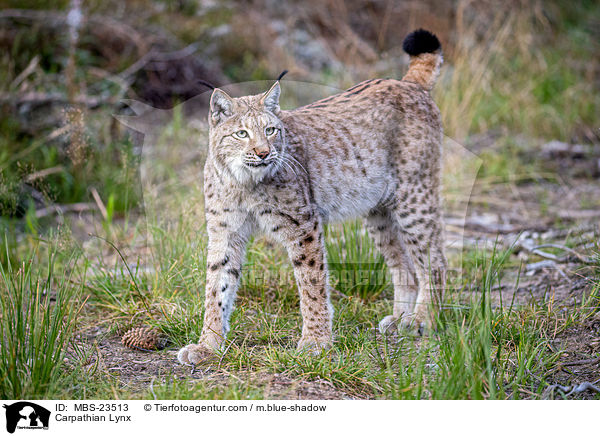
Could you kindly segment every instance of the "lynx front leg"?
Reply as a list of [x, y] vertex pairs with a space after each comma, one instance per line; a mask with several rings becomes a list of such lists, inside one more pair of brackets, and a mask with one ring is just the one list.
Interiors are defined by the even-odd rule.
[[196, 364], [212, 354], [219, 349], [229, 330], [229, 320], [233, 307], [239, 283], [246, 245], [251, 232], [250, 224], [246, 222], [236, 231], [231, 231], [221, 225], [219, 231], [214, 231], [209, 222], [209, 237], [206, 278], [204, 322], [200, 339], [198, 344], [191, 344], [181, 349], [178, 354], [179, 362], [186, 364]]
[[301, 231], [287, 241], [287, 250], [294, 267], [294, 274], [299, 288], [301, 312], [303, 320], [302, 335], [298, 345], [298, 349], [307, 349], [314, 352], [330, 347], [332, 343], [332, 325], [333, 309], [330, 302], [326, 261], [323, 236], [320, 223], [315, 218], [314, 222], [307, 224], [307, 230]]

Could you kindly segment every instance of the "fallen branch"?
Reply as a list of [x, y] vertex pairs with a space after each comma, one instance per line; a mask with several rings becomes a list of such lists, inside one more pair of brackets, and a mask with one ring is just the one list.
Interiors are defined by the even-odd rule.
[[563, 393], [565, 396], [569, 396], [573, 394], [579, 394], [588, 391], [592, 391], [600, 394], [600, 389], [592, 383], [588, 382], [584, 382], [577, 385], [569, 386], [565, 386], [557, 384], [551, 385], [546, 388], [543, 395], [543, 398], [554, 398], [554, 393], [557, 392]]
[[542, 261], [533, 263], [530, 263], [526, 265], [526, 271], [537, 271], [543, 269], [552, 268], [556, 268], [557, 266], [555, 261], [551, 260], [546, 260]]
[[545, 243], [547, 244], [542, 244], [535, 247], [533, 248], [536, 250], [544, 248], [553, 248], [558, 249], [569, 252], [575, 256], [580, 260], [585, 263], [590, 263], [591, 261], [590, 259], [574, 250], [570, 248], [563, 245], [550, 243]]
[[562, 363], [559, 364], [562, 366], [570, 366], [589, 365], [587, 364], [593, 365], [599, 363], [600, 363], [600, 356], [595, 358], [590, 359], [586, 359], [568, 362]]
[[36, 217], [39, 218], [45, 217], [54, 214], [77, 213], [93, 210], [97, 207], [94, 203], [74, 203], [72, 204], [58, 205], [54, 205], [43, 208], [36, 211]]
[[61, 165], [60, 165], [52, 167], [48, 168], [47, 168], [30, 174], [25, 177], [25, 181], [29, 183], [34, 181], [38, 179], [44, 178], [50, 175], [62, 172], [65, 168]]
[[108, 220], [108, 212], [96, 188], [92, 187], [91, 190], [92, 195], [95, 201], [97, 206], [101, 213], [104, 219], [104, 220]]
[[557, 212], [558, 216], [563, 219], [587, 219], [600, 217], [600, 210], [595, 210], [561, 210]]
[[68, 96], [60, 93], [29, 92], [24, 94], [3, 92], [5, 93], [0, 93], [0, 103], [7, 103], [16, 105], [27, 104], [33, 104], [38, 105], [58, 103], [63, 104], [68, 104], [70, 103], [84, 105], [90, 108], [94, 108], [103, 105], [107, 104], [111, 105], [117, 103], [118, 100], [112, 96], [102, 97], [97, 96], [79, 95], [74, 96], [72, 102]]
[[[535, 245], [529, 240], [520, 240], [515, 246], [516, 249], [521, 248], [530, 253], [556, 263], [566, 263], [575, 261], [575, 258], [579, 263], [590, 264], [594, 263], [592, 259], [570, 248], [563, 245], [550, 243]], [[560, 257], [554, 254], [541, 250], [544, 248], [553, 248], [565, 251], [573, 255], [573, 256], [564, 255]]]

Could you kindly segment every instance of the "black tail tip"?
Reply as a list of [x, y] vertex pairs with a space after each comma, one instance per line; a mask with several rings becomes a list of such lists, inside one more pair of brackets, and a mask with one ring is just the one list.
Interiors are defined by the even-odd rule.
[[412, 56], [416, 56], [423, 53], [432, 53], [440, 49], [441, 45], [437, 37], [432, 33], [423, 29], [419, 29], [410, 33], [403, 41], [403, 50], [408, 54]]

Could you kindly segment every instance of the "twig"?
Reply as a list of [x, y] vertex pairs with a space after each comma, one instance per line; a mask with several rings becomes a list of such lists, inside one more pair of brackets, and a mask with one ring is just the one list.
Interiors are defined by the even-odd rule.
[[38, 105], [58, 103], [63, 104], [73, 103], [74, 104], [84, 105], [90, 108], [95, 108], [102, 105], [109, 104], [114, 104], [118, 101], [112, 96], [101, 97], [99, 96], [92, 96], [81, 94], [74, 96], [72, 102], [68, 96], [58, 93], [30, 92], [23, 94], [2, 92], [4, 93], [0, 93], [0, 103], [6, 103], [18, 105], [23, 104], [34, 104]]
[[56, 129], [49, 133], [43, 140], [35, 141], [30, 145], [21, 151], [9, 157], [4, 163], [0, 165], [0, 171], [6, 168], [11, 164], [21, 159], [41, 146], [55, 139], [69, 131], [70, 127], [68, 125]]
[[600, 393], [600, 388], [589, 382], [584, 382], [573, 388], [573, 389], [570, 393], [566, 394], [569, 395], [573, 393], [581, 393], [587, 391], [585, 390], [590, 390], [596, 392], [596, 393]]
[[40, 20], [46, 24], [57, 25], [64, 24], [66, 21], [66, 14], [53, 11], [32, 10], [22, 9], [7, 9], [0, 12], [0, 19], [6, 18], [13, 19]]
[[147, 64], [154, 61], [159, 62], [167, 62], [184, 58], [193, 55], [199, 48], [199, 44], [195, 43], [192, 43], [182, 49], [171, 52], [159, 52], [152, 48], [139, 59], [116, 76], [120, 79], [127, 81], [132, 76], [140, 70], [144, 68]]
[[564, 263], [573, 261], [573, 258], [565, 255], [561, 257], [541, 250], [543, 248], [557, 248], [568, 252], [574, 255], [578, 261], [585, 264], [589, 264], [593, 263], [592, 260], [570, 248], [559, 244], [554, 244], [550, 243], [538, 245], [533, 245], [530, 240], [520, 240], [515, 246], [515, 248], [521, 248], [530, 253], [557, 263]]
[[526, 265], [526, 271], [536, 271], [547, 268], [557, 268], [556, 262], [552, 260], [545, 260], [539, 262], [531, 263]]
[[29, 183], [41, 178], [44, 178], [50, 175], [62, 172], [65, 168], [61, 165], [60, 165], [52, 167], [48, 168], [47, 168], [30, 174], [25, 177], [25, 181]]
[[72, 203], [74, 204], [57, 205], [53, 205], [40, 209], [36, 210], [36, 217], [39, 218], [45, 217], [53, 214], [78, 213], [87, 211], [95, 209], [96, 205], [92, 203]]
[[[103, 15], [94, 15], [86, 17], [86, 22], [93, 28], [107, 28], [113, 34], [132, 41], [140, 52], [144, 52], [147, 45], [147, 38], [145, 38], [134, 28], [124, 23]], [[44, 25], [58, 27], [67, 24], [68, 17], [67, 13], [55, 11], [43, 10], [13, 9], [0, 10], [0, 19], [9, 19], [38, 20]]]
[[90, 236], [95, 237], [104, 241], [112, 247], [117, 253], [121, 259], [125, 266], [129, 274], [132, 283], [146, 310], [148, 315], [153, 319], [155, 319], [150, 309], [150, 306], [145, 295], [142, 293], [132, 272], [122, 253], [116, 245], [107, 239], [101, 236], [94, 234], [89, 233]]
[[584, 157], [586, 153], [592, 152], [592, 147], [581, 144], [571, 144], [559, 141], [554, 140], [547, 143], [542, 146], [542, 154], [548, 157], [552, 157], [567, 156], [573, 158]]
[[152, 61], [168, 62], [185, 58], [195, 53], [201, 46], [197, 43], [192, 43], [187, 46], [179, 50], [168, 52], [153, 52]]
[[546, 244], [542, 244], [532, 248], [535, 250], [543, 248], [554, 248], [566, 251], [574, 255], [580, 260], [585, 263], [591, 263], [590, 259], [574, 250], [568, 247], [559, 244], [547, 243]]
[[73, 101], [77, 93], [77, 88], [75, 80], [76, 58], [75, 54], [79, 40], [79, 31], [84, 17], [81, 10], [81, 0], [71, 0], [70, 9], [67, 15], [67, 22], [69, 33], [69, 41], [67, 65], [65, 71], [65, 80], [69, 101]]
[[592, 365], [598, 363], [600, 363], [600, 356], [595, 358], [590, 359], [586, 359], [569, 362], [564, 363], [560, 363], [560, 365], [565, 366], [572, 366], [585, 365], [589, 364]]
[[557, 212], [557, 213], [560, 218], [565, 219], [586, 219], [600, 217], [600, 210], [561, 210]]
[[600, 389], [595, 384], [588, 382], [584, 382], [577, 385], [567, 386], [556, 384], [548, 386], [544, 392], [543, 397], [546, 398], [554, 398], [554, 392], [557, 391], [562, 392], [565, 396], [569, 396], [573, 394], [579, 394], [589, 390], [600, 394]]
[[40, 59], [39, 55], [35, 55], [31, 60], [28, 65], [11, 83], [9, 89], [17, 89], [21, 82], [26, 79], [29, 75], [33, 73], [37, 67], [39, 63], [39, 59]]
[[90, 190], [93, 197], [104, 219], [104, 220], [108, 220], [108, 213], [106, 208], [100, 197], [100, 196], [96, 188], [92, 187]]
[[506, 234], [522, 232], [526, 230], [533, 231], [543, 231], [547, 230], [547, 226], [542, 224], [538, 224], [531, 226], [523, 226], [508, 224], [504, 224], [491, 222], [487, 222], [480, 217], [472, 217], [465, 219], [458, 217], [445, 217], [444, 220], [446, 224], [455, 226], [461, 229], [464, 229], [468, 228], [477, 231], [494, 234]]
[[146, 53], [139, 59], [120, 73], [117, 76], [119, 79], [127, 81], [140, 70], [144, 68], [145, 65], [150, 62], [152, 58], [156, 53], [153, 48]]
[[154, 376], [151, 380], [150, 385], [150, 390], [153, 396], [154, 400], [157, 400], [157, 397], [154, 391], [154, 388], [153, 383], [155, 379], [155, 377]]

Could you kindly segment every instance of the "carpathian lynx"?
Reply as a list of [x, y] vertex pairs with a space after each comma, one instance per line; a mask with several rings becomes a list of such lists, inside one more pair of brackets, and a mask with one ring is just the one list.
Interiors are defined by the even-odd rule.
[[393, 315], [384, 317], [379, 326], [384, 333], [400, 324], [422, 330], [431, 324], [430, 306], [441, 294], [446, 269], [439, 198], [442, 130], [440, 113], [429, 93], [437, 77], [442, 60], [439, 40], [428, 31], [418, 30], [406, 37], [403, 48], [411, 56], [409, 70], [402, 80], [386, 79], [367, 80], [341, 93], [290, 111], [279, 108], [280, 85], [278, 80], [265, 94], [233, 98], [216, 88], [211, 97], [209, 120], [209, 152], [204, 174], [205, 208], [209, 241], [208, 250], [204, 323], [200, 341], [181, 349], [177, 357], [183, 364], [196, 364], [220, 347], [229, 329], [228, 321], [233, 309], [247, 242], [255, 231], [267, 234], [284, 245], [292, 262], [299, 291], [303, 326], [298, 349], [318, 350], [332, 345], [332, 317], [323, 232], [324, 222], [365, 216], [368, 228], [392, 273], [394, 289]]

